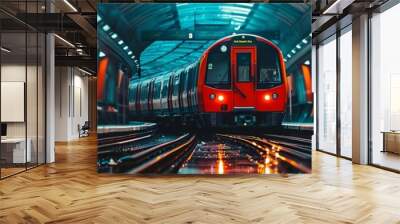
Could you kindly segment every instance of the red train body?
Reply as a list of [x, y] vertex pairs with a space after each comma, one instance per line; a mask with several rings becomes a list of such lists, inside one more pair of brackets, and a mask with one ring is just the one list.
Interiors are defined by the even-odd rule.
[[226, 37], [216, 42], [205, 51], [199, 61], [185, 68], [171, 72], [160, 77], [131, 80], [129, 88], [129, 107], [132, 120], [169, 118], [173, 117], [179, 119], [196, 121], [203, 125], [219, 126], [232, 125], [238, 125], [245, 126], [249, 125], [272, 126], [280, 125], [286, 108], [287, 100], [287, 83], [285, 66], [280, 49], [271, 42], [264, 38], [254, 35], [242, 34]]

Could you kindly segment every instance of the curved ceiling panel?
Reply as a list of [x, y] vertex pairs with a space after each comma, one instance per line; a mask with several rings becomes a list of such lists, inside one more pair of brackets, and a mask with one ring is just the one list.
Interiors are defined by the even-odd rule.
[[305, 38], [309, 38], [311, 19], [311, 7], [307, 4], [250, 3], [158, 3], [154, 4], [100, 4], [99, 13], [102, 20], [98, 26], [108, 25], [110, 29], [105, 33], [116, 34], [115, 42], [120, 44], [113, 45], [121, 48], [128, 52], [132, 50], [132, 54], [126, 53], [127, 60], [137, 60], [139, 54], [142, 76], [156, 75], [165, 72], [181, 68], [196, 61], [201, 55], [205, 49], [218, 39], [233, 33], [249, 33], [263, 36], [278, 44], [285, 56], [290, 61], [292, 49], [299, 46]]

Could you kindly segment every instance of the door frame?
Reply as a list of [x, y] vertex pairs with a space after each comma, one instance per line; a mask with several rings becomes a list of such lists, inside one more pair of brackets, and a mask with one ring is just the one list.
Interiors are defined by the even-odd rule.
[[[249, 98], [255, 99], [256, 86], [257, 64], [257, 50], [256, 46], [231, 46], [231, 63], [232, 87], [234, 95], [233, 98], [235, 106], [237, 104], [236, 100], [237, 94], [241, 95], [239, 97], [247, 98], [248, 90], [244, 91], [247, 93], [243, 93], [243, 90], [237, 85], [248, 85], [248, 86], [252, 85], [252, 90], [253, 88], [252, 94]], [[250, 53], [250, 80], [246, 82], [238, 82], [238, 76], [237, 55], [241, 53]], [[255, 100], [251, 101], [247, 101], [247, 105], [248, 104], [253, 108], [255, 104]], [[245, 107], [248, 105], [241, 106]]]

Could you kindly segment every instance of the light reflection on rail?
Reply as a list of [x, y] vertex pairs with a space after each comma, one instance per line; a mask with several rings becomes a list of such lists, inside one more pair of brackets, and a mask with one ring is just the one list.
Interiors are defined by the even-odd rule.
[[[239, 139], [255, 146], [261, 149], [265, 150], [267, 158], [269, 158], [272, 154], [273, 161], [273, 165], [278, 166], [279, 164], [279, 160], [283, 161], [289, 164], [299, 170], [305, 173], [310, 173], [311, 169], [295, 161], [284, 156], [279, 154], [280, 149], [281, 151], [281, 146], [278, 145], [268, 141], [268, 140], [252, 136], [229, 136]], [[272, 163], [266, 163], [265, 166], [265, 172], [269, 172], [270, 174], [270, 164]], [[263, 143], [265, 143], [265, 145], [263, 146], [254, 141], [249, 141], [249, 139], [255, 140], [253, 139], [255, 139]], [[271, 145], [271, 147], [270, 147], [266, 145]], [[270, 162], [270, 159], [268, 159], [268, 162]]]
[[198, 144], [192, 154], [179, 170], [178, 173], [183, 174], [238, 174], [242, 173], [265, 174], [287, 173], [287, 165], [294, 167], [300, 171], [304, 172], [308, 172], [307, 168], [295, 161], [285, 157], [279, 153], [281, 148], [280, 146], [274, 145], [271, 147], [264, 145], [262, 145], [255, 141], [249, 141], [248, 139], [242, 138], [241, 140], [247, 141], [254, 146], [262, 150], [260, 153], [256, 155], [249, 153], [249, 149], [243, 146], [231, 144], [232, 143], [217, 141]]
[[218, 159], [217, 163], [218, 169], [218, 174], [224, 174], [224, 163], [223, 158], [224, 156], [223, 157], [224, 150], [223, 152], [224, 145], [222, 144], [218, 144]]

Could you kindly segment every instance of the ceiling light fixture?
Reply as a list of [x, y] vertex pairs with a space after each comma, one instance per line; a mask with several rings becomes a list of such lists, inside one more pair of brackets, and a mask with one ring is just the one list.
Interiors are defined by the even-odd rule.
[[115, 39], [119, 36], [115, 33], [113, 33], [111, 36], [112, 39]]
[[117, 42], [119, 43], [117, 44], [121, 45], [125, 42], [122, 40], [121, 40]]
[[67, 0], [63, 0], [65, 4], [67, 4], [74, 12], [78, 12], [78, 10]]
[[67, 45], [73, 48], [75, 48], [75, 45], [65, 39], [57, 34], [54, 34], [55, 38], [56, 37]]
[[103, 26], [103, 30], [106, 31], [110, 30], [110, 26], [106, 24], [106, 25]]
[[126, 46], [122, 49], [124, 50], [128, 50], [128, 46]]

